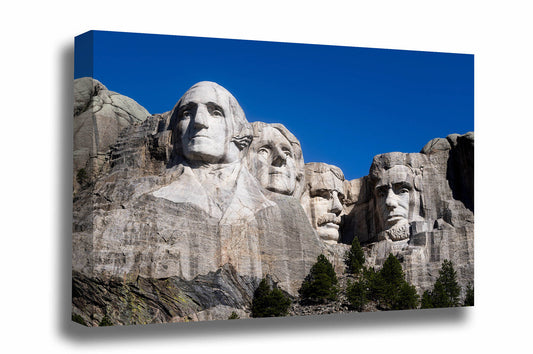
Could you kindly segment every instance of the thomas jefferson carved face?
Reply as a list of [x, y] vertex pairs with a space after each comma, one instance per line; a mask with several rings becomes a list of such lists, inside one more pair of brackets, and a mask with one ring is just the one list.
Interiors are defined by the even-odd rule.
[[210, 163], [228, 163], [236, 160], [239, 155], [239, 149], [230, 140], [234, 133], [233, 114], [229, 102], [230, 93], [217, 84], [209, 82], [201, 82], [189, 89], [180, 100], [178, 107], [178, 127], [183, 155], [190, 161], [200, 161]]
[[252, 154], [255, 175], [263, 187], [274, 192], [289, 195], [293, 195], [296, 185], [296, 178], [297, 174], [295, 156], [295, 152], [289, 140], [278, 130], [270, 126], [266, 126], [262, 129], [261, 134], [258, 138], [253, 140], [250, 153]]
[[391, 239], [396, 240], [408, 238], [408, 222], [410, 198], [414, 187], [413, 185], [414, 177], [410, 169], [406, 166], [400, 165], [396, 165], [388, 170], [383, 171], [374, 191], [376, 200], [376, 205], [379, 220], [382, 231], [396, 230], [398, 232], [393, 232]]
[[[306, 165], [306, 179], [309, 190], [309, 195], [308, 206], [304, 208], [308, 214], [312, 225], [317, 231], [320, 238], [329, 243], [336, 243], [339, 238], [339, 227], [341, 219], [340, 216], [343, 210], [344, 190], [343, 182], [344, 178], [339, 168], [325, 164], [318, 163]], [[309, 167], [315, 165], [315, 168]]]

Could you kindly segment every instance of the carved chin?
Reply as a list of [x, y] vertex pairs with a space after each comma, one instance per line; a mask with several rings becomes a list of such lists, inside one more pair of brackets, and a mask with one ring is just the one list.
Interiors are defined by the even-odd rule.
[[339, 238], [339, 226], [333, 223], [329, 223], [318, 227], [318, 234], [320, 238], [324, 241], [328, 243], [337, 243]]
[[275, 175], [271, 175], [271, 179], [268, 184], [265, 188], [273, 192], [282, 194], [291, 195], [294, 191], [295, 185], [296, 184], [292, 182], [291, 178], [280, 174]]
[[194, 145], [185, 150], [184, 149], [184, 154], [187, 159], [193, 161], [215, 162], [221, 159], [224, 154], [219, 151], [212, 151], [212, 149], [197, 145]]

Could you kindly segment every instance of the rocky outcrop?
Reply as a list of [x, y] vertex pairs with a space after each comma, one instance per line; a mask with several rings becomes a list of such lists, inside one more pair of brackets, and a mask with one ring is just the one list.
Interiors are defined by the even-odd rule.
[[148, 111], [130, 98], [108, 90], [105, 86], [95, 79], [85, 77], [74, 80], [74, 119], [73, 128], [74, 132], [73, 161], [74, 191], [78, 190], [80, 184], [92, 182], [100, 171], [110, 147], [115, 144], [121, 131], [130, 125], [142, 122], [150, 115]]
[[106, 317], [111, 323], [119, 325], [198, 321], [207, 320], [226, 319], [235, 311], [241, 319], [249, 317], [249, 311], [246, 306], [251, 302], [255, 289], [258, 285], [257, 279], [239, 275], [232, 266], [226, 265], [215, 271], [187, 280], [179, 277], [157, 278], [136, 277], [135, 279], [113, 278], [104, 280], [97, 277], [89, 277], [82, 273], [73, 272], [73, 297], [74, 313], [82, 318], [87, 325], [96, 326]]

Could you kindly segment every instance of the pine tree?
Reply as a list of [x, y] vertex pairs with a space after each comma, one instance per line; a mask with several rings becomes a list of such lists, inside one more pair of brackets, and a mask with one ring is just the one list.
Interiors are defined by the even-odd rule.
[[466, 290], [466, 294], [463, 306], [474, 306], [474, 288], [470, 282], [467, 286]]
[[433, 308], [430, 291], [426, 290], [423, 294], [422, 296], [421, 303], [421, 307], [422, 309], [426, 309]]
[[390, 253], [379, 273], [380, 276], [383, 280], [385, 285], [383, 290], [382, 297], [383, 302], [389, 309], [393, 309], [395, 305], [398, 300], [399, 293], [399, 289], [404, 279], [403, 271], [400, 263], [396, 257], [391, 254]]
[[350, 250], [346, 252], [345, 258], [345, 262], [347, 266], [347, 272], [350, 274], [359, 274], [362, 269], [365, 262], [365, 258], [364, 253], [360, 245], [359, 241], [357, 237], [355, 237], [352, 243]]
[[363, 277], [367, 284], [367, 295], [368, 299], [374, 301], [379, 302], [383, 296], [385, 289], [386, 284], [383, 279], [378, 272], [376, 272], [374, 268], [363, 268]]
[[357, 311], [361, 312], [364, 306], [368, 302], [367, 291], [367, 285], [365, 280], [362, 279], [353, 283], [348, 283], [346, 292], [347, 298], [350, 303]]
[[252, 302], [252, 317], [275, 317], [286, 316], [291, 303], [290, 298], [283, 293], [280, 289], [276, 288], [271, 289], [266, 279], [263, 278], [254, 293], [254, 296]]
[[393, 286], [397, 288], [401, 284], [404, 279], [404, 275], [403, 270], [400, 263], [396, 257], [391, 253], [386, 260], [383, 265], [382, 269], [380, 270], [380, 274], [384, 281], [388, 284]]
[[336, 286], [338, 281], [333, 266], [324, 255], [319, 255], [315, 264], [311, 267], [310, 272], [306, 277], [299, 290], [299, 293], [304, 303], [318, 303], [336, 299], [337, 294], [337, 288]]
[[414, 286], [410, 285], [405, 279], [401, 265], [397, 258], [390, 253], [381, 270], [376, 274], [368, 273], [372, 277], [370, 285], [371, 290], [378, 301], [381, 307], [387, 310], [392, 310], [413, 309], [417, 307], [419, 302], [419, 297]]
[[441, 308], [452, 307], [448, 297], [444, 286], [443, 283], [438, 280], [437, 280], [434, 285], [433, 289], [431, 293], [431, 303], [433, 308]]
[[[427, 291], [423, 294], [422, 303], [422, 308], [438, 308], [455, 307], [460, 305], [459, 298], [461, 289], [457, 282], [457, 275], [455, 270], [454, 270], [452, 262], [448, 260], [444, 260], [439, 271], [439, 276], [436, 281], [431, 292]], [[473, 297], [472, 302], [473, 304]]]
[[392, 310], [415, 309], [418, 307], [419, 301], [419, 295], [417, 294], [415, 286], [411, 285], [406, 281], [404, 280], [399, 288], [399, 293], [397, 299], [392, 306]]
[[457, 278], [456, 271], [454, 270], [452, 262], [448, 260], [444, 260], [442, 264], [441, 269], [439, 272], [439, 277], [436, 281], [431, 295], [431, 300], [433, 308], [454, 307], [459, 305], [460, 288], [457, 282]]

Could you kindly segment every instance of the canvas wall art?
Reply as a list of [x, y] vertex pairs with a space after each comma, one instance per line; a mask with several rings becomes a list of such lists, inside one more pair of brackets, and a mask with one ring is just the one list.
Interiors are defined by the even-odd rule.
[[88, 327], [315, 315], [470, 306], [474, 305], [474, 55], [460, 54], [98, 31], [90, 31], [75, 38], [72, 275], [72, 320]]

